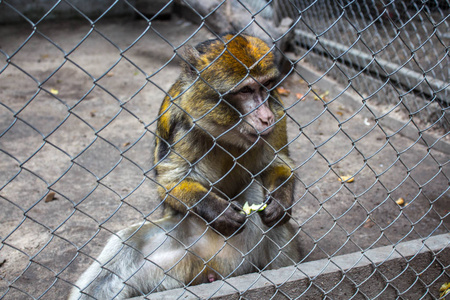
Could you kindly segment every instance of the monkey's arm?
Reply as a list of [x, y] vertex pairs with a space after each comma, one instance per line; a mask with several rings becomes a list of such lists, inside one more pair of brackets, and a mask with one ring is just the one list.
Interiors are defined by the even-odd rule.
[[[262, 175], [262, 180], [264, 185], [268, 192], [266, 194], [268, 207], [259, 214], [266, 225], [271, 226], [278, 224], [282, 224], [288, 221], [291, 215], [291, 207], [294, 201], [294, 193], [295, 183], [294, 174], [292, 170], [292, 163], [287, 146], [288, 140], [286, 126], [286, 118], [282, 109], [278, 109], [279, 117], [280, 119], [273, 135], [269, 142], [274, 150], [275, 150], [278, 157], [266, 171]], [[282, 104], [281, 99], [278, 103]]]
[[262, 177], [264, 185], [268, 191], [267, 196], [268, 200], [267, 204], [268, 204], [267, 208], [260, 212], [261, 217], [264, 223], [269, 226], [272, 226], [276, 224], [282, 224], [288, 221], [291, 215], [291, 207], [294, 201], [293, 197], [295, 182], [291, 168], [285, 164], [280, 164], [269, 168]]
[[192, 211], [205, 219], [214, 228], [221, 233], [228, 236], [239, 230], [245, 221], [245, 214], [240, 214], [240, 208], [233, 203], [220, 197], [200, 183], [191, 179], [186, 179], [180, 182], [166, 184], [164, 187], [160, 187], [158, 190], [166, 208], [168, 207], [176, 211], [184, 213]]

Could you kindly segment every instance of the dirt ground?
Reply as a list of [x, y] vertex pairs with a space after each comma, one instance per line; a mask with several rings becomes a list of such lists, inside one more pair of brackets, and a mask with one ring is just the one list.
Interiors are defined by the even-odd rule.
[[[40, 25], [33, 36], [30, 26], [20, 24], [0, 26], [0, 235], [0, 299], [26, 299], [30, 298], [59, 299], [68, 292], [79, 275], [100, 251], [110, 234], [146, 218], [156, 219], [160, 215], [151, 168], [151, 157], [157, 111], [165, 93], [178, 76], [179, 67], [173, 51], [186, 43], [194, 45], [213, 36], [207, 31], [187, 22], [174, 20], [153, 22], [150, 28], [142, 21], [105, 19], [96, 24], [94, 32], [86, 21], [48, 22]], [[290, 149], [296, 166], [297, 184], [293, 221], [299, 225], [305, 261], [337, 255], [449, 232], [449, 155], [424, 146], [397, 133], [398, 128], [384, 128], [341, 103], [338, 98], [328, 105], [316, 99], [307, 83], [295, 72], [281, 84], [290, 94], [283, 97], [289, 118]], [[341, 87], [330, 87], [325, 99], [332, 100]], [[341, 183], [337, 177], [347, 175], [356, 177], [352, 183]], [[398, 205], [395, 201], [402, 197], [408, 205]], [[327, 93], [311, 85], [318, 94]], [[49, 190], [56, 193], [54, 197], [48, 197]]]

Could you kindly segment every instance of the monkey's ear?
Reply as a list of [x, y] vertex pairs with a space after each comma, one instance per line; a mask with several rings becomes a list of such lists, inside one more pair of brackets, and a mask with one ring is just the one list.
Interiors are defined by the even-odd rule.
[[200, 61], [200, 57], [201, 55], [199, 51], [193, 47], [189, 45], [185, 47], [184, 46], [182, 57], [182, 65], [184, 69], [184, 75], [185, 73], [188, 77], [193, 78], [197, 77], [197, 70], [199, 66], [198, 62]]

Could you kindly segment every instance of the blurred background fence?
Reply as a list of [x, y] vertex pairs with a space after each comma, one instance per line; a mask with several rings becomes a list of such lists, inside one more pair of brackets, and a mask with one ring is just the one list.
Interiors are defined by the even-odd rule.
[[[279, 87], [288, 117], [289, 145], [294, 159], [297, 184], [292, 220], [298, 225], [304, 260], [280, 281], [261, 271], [250, 281], [225, 279], [235, 297], [357, 299], [439, 299], [442, 295], [438, 288], [450, 281], [449, 225], [450, 189], [449, 47], [450, 39], [449, 1], [307, 0], [153, 1], [149, 0], [97, 1], [68, 0], [41, 1], [1, 0], [0, 8], [0, 299], [61, 299], [98, 254], [111, 234], [145, 219], [157, 219], [160, 215], [151, 160], [157, 111], [164, 96], [179, 73], [178, 54], [187, 43], [193, 45], [224, 32], [248, 32], [274, 44], [283, 79]], [[213, 298], [223, 286], [214, 284], [202, 291], [184, 287], [169, 296]], [[339, 182], [341, 176], [354, 177], [354, 182]], [[264, 288], [254, 283], [263, 279], [268, 281]], [[366, 263], [367, 269], [360, 269], [362, 261]]]
[[[388, 2], [366, 1], [322, 1], [311, 6], [307, 1], [298, 1], [296, 5], [300, 11], [305, 11], [300, 24], [296, 26], [296, 45], [306, 50], [311, 50], [320, 56], [310, 56], [319, 69], [326, 71], [336, 64], [340, 67], [328, 74], [346, 86], [351, 78], [352, 87], [363, 92], [366, 97], [374, 98], [379, 103], [388, 103], [398, 106], [400, 101], [407, 113], [422, 121], [433, 123], [437, 122], [448, 130], [448, 116], [442, 118], [441, 106], [436, 103], [443, 103], [443, 107], [448, 107], [449, 101], [448, 79], [449, 75], [448, 56], [448, 2], [441, 1], [423, 3], [415, 1], [392, 1]], [[294, 9], [288, 9], [287, 14], [299, 18]], [[362, 74], [371, 75], [368, 81]], [[381, 88], [383, 93], [376, 92]]]

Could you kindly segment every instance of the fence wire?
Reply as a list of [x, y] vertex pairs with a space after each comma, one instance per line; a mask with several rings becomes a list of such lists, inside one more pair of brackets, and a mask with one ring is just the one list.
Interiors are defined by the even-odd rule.
[[[185, 245], [183, 255], [199, 257], [209, 230], [188, 243], [186, 236], [176, 236], [187, 222], [175, 218], [163, 219], [161, 207], [167, 198], [160, 199], [157, 189], [165, 184], [154, 175], [153, 142], [158, 140], [176, 147], [158, 133], [159, 108], [179, 74], [186, 46], [217, 38], [224, 32], [249, 33], [262, 38], [272, 48], [281, 71], [280, 81], [273, 86], [283, 101], [283, 113], [287, 122], [287, 143], [292, 161], [290, 165], [295, 185], [293, 205], [287, 209], [301, 250], [301, 260], [291, 262], [284, 273], [267, 273], [270, 265], [252, 266], [255, 272], [250, 279], [235, 279], [232, 274], [213, 274], [205, 290], [195, 290], [189, 285], [200, 282], [176, 282], [180, 288], [169, 294], [171, 298], [214, 298], [226, 287], [235, 298], [314, 299], [442, 299], [449, 288], [449, 206], [450, 200], [449, 137], [449, 1], [342, 1], [338, 0], [296, 1], [231, 0], [221, 1], [100, 1], [90, 7], [81, 1], [70, 0], [28, 4], [23, 1], [4, 1], [0, 2], [0, 102], [0, 299], [60, 299], [79, 286], [78, 278], [98, 257], [109, 239], [119, 237], [121, 245], [113, 257], [131, 247], [128, 238], [156, 224], [154, 231]], [[245, 223], [262, 237], [245, 253], [237, 247], [232, 257], [247, 263], [252, 251], [283, 248], [277, 241], [278, 225], [268, 229], [253, 219]], [[146, 292], [135, 288], [135, 296], [158, 297], [173, 274], [170, 267], [159, 266], [165, 276], [158, 287]], [[254, 181], [240, 197], [264, 197], [260, 176], [246, 169]], [[220, 256], [219, 251], [235, 247], [228, 239], [210, 258], [202, 260], [203, 269]], [[120, 285], [135, 287], [138, 269], [121, 279]], [[225, 176], [207, 187], [218, 194], [226, 180]], [[176, 155], [187, 162], [196, 148]], [[110, 269], [108, 263], [101, 262], [105, 273]], [[361, 269], [360, 264], [368, 261], [369, 268]], [[165, 240], [156, 246], [165, 249]], [[228, 153], [236, 163], [239, 159]]]

